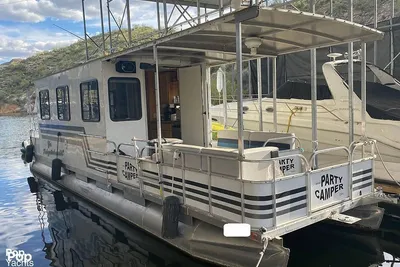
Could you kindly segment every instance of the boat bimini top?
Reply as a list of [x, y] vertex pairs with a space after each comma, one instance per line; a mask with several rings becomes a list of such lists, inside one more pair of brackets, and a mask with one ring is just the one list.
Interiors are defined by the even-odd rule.
[[243, 42], [242, 53], [244, 60], [254, 59], [262, 57], [275, 57], [279, 55], [297, 52], [316, 48], [342, 44], [350, 42], [367, 42], [383, 38], [383, 33], [377, 30], [343, 20], [310, 13], [291, 10], [252, 6], [228, 14], [216, 19], [182, 31], [124, 51], [117, 53], [105, 58], [106, 59], [129, 55], [144, 56], [152, 54], [154, 44], [158, 49], [158, 57], [160, 61], [164, 58], [172, 58], [181, 59], [179, 65], [184, 64], [185, 60], [188, 64], [205, 63], [210, 66], [230, 63], [235, 61], [237, 50], [235, 39], [237, 32], [235, 23], [241, 22], [241, 41]]

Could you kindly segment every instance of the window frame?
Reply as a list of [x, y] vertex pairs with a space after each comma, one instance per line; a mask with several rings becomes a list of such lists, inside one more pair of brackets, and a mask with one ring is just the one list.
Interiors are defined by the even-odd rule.
[[[51, 110], [50, 97], [50, 93], [49, 89], [42, 89], [44, 90], [40, 90], [38, 95], [39, 97], [39, 102], [40, 116], [41, 120], [51, 120]], [[47, 91], [49, 111], [49, 118], [47, 119], [43, 118], [42, 106], [41, 93]]]
[[[82, 121], [87, 122], [100, 122], [101, 118], [100, 100], [99, 93], [99, 84], [97, 79], [92, 79], [90, 80], [82, 81], [80, 84], [80, 95], [81, 117]], [[83, 113], [84, 115], [83, 108], [83, 98], [82, 89], [82, 85], [86, 83], [92, 83], [90, 82], [94, 82], [96, 83], [97, 91], [98, 106], [99, 110], [98, 118], [97, 120], [89, 119], [84, 119]]]
[[[107, 82], [108, 90], [108, 96], [109, 116], [111, 121], [115, 122], [134, 121], [140, 121], [143, 117], [143, 110], [142, 95], [142, 91], [140, 79], [139, 79], [135, 77], [110, 77]], [[125, 119], [113, 119], [111, 116], [112, 112], [111, 111], [110, 90], [110, 82], [113, 80], [133, 80], [137, 81], [139, 86], [140, 100], [140, 117], [137, 119], [131, 119], [133, 118]]]
[[[57, 87], [56, 88], [56, 96], [57, 112], [57, 116], [58, 120], [63, 121], [69, 121], [71, 120], [70, 103], [70, 95], [69, 86], [67, 85], [62, 85]], [[60, 115], [59, 108], [60, 106], [58, 102], [58, 89], [60, 89], [61, 88], [66, 88], [67, 93], [68, 97], [68, 119], [60, 119], [59, 113]], [[67, 103], [62, 104], [65, 106], [66, 104]]]

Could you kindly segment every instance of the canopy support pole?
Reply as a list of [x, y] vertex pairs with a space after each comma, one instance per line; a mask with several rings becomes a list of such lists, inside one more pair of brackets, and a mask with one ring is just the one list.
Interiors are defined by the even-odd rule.
[[[317, 79], [316, 56], [316, 49], [312, 49], [310, 50], [311, 66], [311, 93], [312, 115], [311, 113], [312, 119], [312, 148], [314, 154], [318, 149], [318, 133], [317, 110], [318, 109], [317, 102]], [[311, 162], [312, 167], [316, 169], [318, 168], [318, 159], [316, 155], [313, 162]], [[310, 2], [310, 9], [312, 13], [315, 13], [315, 2], [316, 1], [312, 0]], [[331, 13], [333, 8], [334, 7], [331, 7]]]
[[108, 21], [109, 35], [110, 51], [110, 55], [113, 51], [112, 44], [112, 31], [111, 26], [110, 9], [110, 0], [107, 0], [107, 9]]
[[104, 27], [103, 8], [103, 4], [102, 0], [99, 0], [100, 12], [101, 25], [102, 35], [102, 41], [103, 55], [105, 55], [106, 51], [105, 34]]
[[240, 21], [236, 23], [236, 56], [237, 78], [237, 104], [238, 126], [238, 146], [239, 158], [243, 157], [244, 148], [243, 133], [243, 107], [242, 109], [243, 103], [243, 84], [242, 69], [243, 65], [242, 52], [242, 40], [241, 25]]
[[[353, 95], [354, 88], [353, 79], [353, 42], [348, 43], [348, 54], [349, 58], [348, 63], [348, 77], [349, 97], [348, 102], [349, 100], [349, 123], [348, 121], [349, 127], [349, 144], [351, 144], [354, 140], [354, 116]], [[353, 19], [353, 0], [349, 0], [349, 19], [352, 23]]]
[[164, 16], [163, 14], [164, 20], [164, 25], [165, 35], [167, 35], [168, 31], [168, 20], [167, 9], [167, 5], [166, 0], [163, 0], [163, 10]]
[[82, 0], [82, 8], [83, 20], [84, 32], [85, 46], [86, 60], [89, 60], [89, 54], [88, 50], [87, 35], [86, 23], [85, 10], [85, 5], [84, 0]]
[[155, 44], [153, 47], [153, 51], [156, 68], [155, 71], [155, 89], [156, 105], [156, 109], [157, 129], [157, 134], [158, 144], [162, 145], [161, 144], [162, 139], [161, 132], [161, 120], [160, 101], [159, 82], [159, 66], [158, 59], [157, 48]]
[[222, 66], [223, 74], [223, 86], [222, 90], [223, 94], [223, 115], [224, 129], [226, 129], [228, 128], [227, 125], [228, 124], [227, 119], [228, 118], [227, 111], [227, 94], [226, 85], [225, 66]]
[[366, 100], [367, 102], [366, 95], [366, 43], [362, 43], [361, 46], [361, 98], [362, 102], [361, 115], [361, 131], [362, 137], [366, 137]]
[[[157, 137], [158, 149], [161, 149], [162, 140], [161, 123], [161, 112], [160, 107], [159, 76], [159, 65], [158, 58], [157, 47], [155, 44], [153, 47], [153, 54], [155, 62], [155, 88], [156, 108], [157, 130]], [[163, 199], [163, 194], [164, 190], [162, 182], [162, 169], [161, 165], [157, 162], [157, 164], [159, 171], [159, 177], [160, 195]], [[159, 161], [161, 161], [162, 153], [158, 152], [158, 160]]]
[[258, 95], [259, 113], [259, 131], [263, 131], [263, 115], [262, 98], [262, 90], [261, 71], [261, 59], [259, 58], [257, 58], [257, 83]]
[[[316, 49], [311, 49], [310, 51], [311, 63], [311, 93], [312, 115], [312, 145], [313, 153], [315, 153], [318, 149], [318, 133], [317, 112], [318, 107], [317, 104], [317, 81], [316, 60]], [[316, 155], [314, 158], [314, 162], [311, 163], [314, 168], [317, 169], [318, 167], [318, 160]]]
[[[373, 52], [373, 61], [374, 65], [377, 65], [377, 57], [378, 53], [377, 46], [377, 41], [374, 41]], [[374, 28], [377, 29], [377, 19], [377, 8], [378, 4], [377, 1], [379, 0], [374, 0]], [[376, 77], [374, 74], [374, 82], [376, 82]]]
[[278, 131], [277, 122], [277, 78], [276, 61], [277, 61], [276, 57], [273, 57], [272, 60], [272, 82], [273, 100], [273, 120], [274, 132], [276, 132]]
[[127, 19], [128, 32], [129, 40], [129, 46], [133, 45], [132, 44], [132, 36], [131, 23], [130, 4], [130, 0], [126, 0]]

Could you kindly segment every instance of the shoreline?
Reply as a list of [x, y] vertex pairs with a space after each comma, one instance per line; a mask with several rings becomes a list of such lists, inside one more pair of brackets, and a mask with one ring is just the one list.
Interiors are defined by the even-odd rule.
[[26, 112], [10, 112], [8, 113], [0, 113], [0, 117], [22, 117], [30, 115]]

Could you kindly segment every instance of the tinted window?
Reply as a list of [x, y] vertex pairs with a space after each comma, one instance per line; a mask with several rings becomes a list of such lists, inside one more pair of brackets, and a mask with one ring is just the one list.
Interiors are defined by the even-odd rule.
[[111, 120], [115, 121], [138, 120], [142, 118], [141, 91], [140, 84], [139, 80], [135, 78], [110, 78], [108, 82], [109, 103], [110, 111], [110, 116]]
[[99, 99], [98, 84], [97, 80], [94, 80], [86, 82], [80, 84], [81, 101], [81, 105], [82, 119], [84, 121], [96, 121], [94, 122], [100, 121], [100, 108]]
[[49, 90], [43, 90], [39, 92], [40, 110], [40, 115], [42, 120], [49, 120], [50, 118], [50, 107], [49, 94]]
[[58, 119], [60, 120], [69, 121], [70, 119], [70, 105], [69, 94], [69, 90], [68, 86], [61, 86], [56, 88], [57, 109]]
[[[301, 81], [286, 81], [282, 86], [277, 89], [277, 99], [296, 99], [311, 100], [311, 84], [307, 82]], [[317, 84], [317, 100], [333, 99], [333, 97], [328, 86], [324, 84]], [[268, 99], [274, 97], [272, 92], [267, 95]]]

